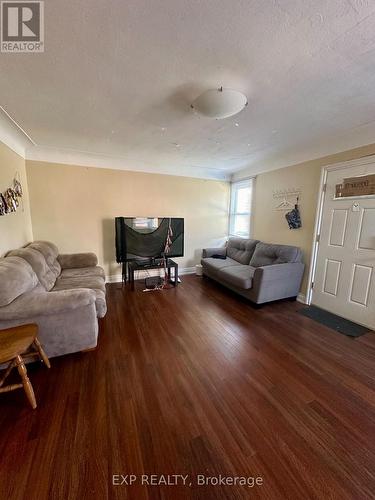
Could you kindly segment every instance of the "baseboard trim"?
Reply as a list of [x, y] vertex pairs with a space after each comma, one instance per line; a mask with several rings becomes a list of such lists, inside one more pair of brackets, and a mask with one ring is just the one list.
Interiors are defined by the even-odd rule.
[[306, 299], [306, 295], [305, 294], [299, 293], [297, 297], [297, 301], [302, 303], [305, 304], [307, 303]]
[[[142, 271], [137, 271], [138, 275], [139, 276], [135, 278], [137, 279], [142, 279], [146, 277], [147, 275], [150, 276], [159, 276], [162, 270], [160, 270], [154, 269], [156, 270]], [[117, 275], [112, 275], [106, 276], [106, 283], [121, 283], [122, 281], [122, 275], [120, 274], [115, 274]], [[195, 274], [195, 267], [189, 267], [185, 268], [179, 268], [179, 276], [191, 274]]]

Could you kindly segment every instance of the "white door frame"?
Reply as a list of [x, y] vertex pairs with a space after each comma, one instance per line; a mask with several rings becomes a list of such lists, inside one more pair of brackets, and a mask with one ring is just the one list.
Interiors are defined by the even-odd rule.
[[[308, 278], [308, 285], [306, 299], [306, 304], [310, 305], [312, 300], [312, 286], [315, 277], [316, 267], [319, 245], [319, 239], [321, 228], [321, 222], [323, 213], [323, 209], [325, 197], [325, 188], [327, 177], [329, 171], [338, 170], [375, 163], [375, 155], [370, 155], [358, 159], [327, 165], [322, 167], [319, 190], [319, 194], [316, 213], [314, 229], [310, 266]], [[363, 198], [374, 197], [374, 195], [369, 196], [358, 197]]]

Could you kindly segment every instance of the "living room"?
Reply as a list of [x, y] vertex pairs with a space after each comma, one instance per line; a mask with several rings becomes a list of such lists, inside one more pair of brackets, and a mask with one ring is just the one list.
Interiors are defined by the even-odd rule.
[[132, 2], [78, 2], [1, 2], [0, 200], [0, 497], [5, 498], [172, 498], [375, 498], [374, 396], [375, 358], [375, 212], [374, 3], [357, 1], [203, 2]]

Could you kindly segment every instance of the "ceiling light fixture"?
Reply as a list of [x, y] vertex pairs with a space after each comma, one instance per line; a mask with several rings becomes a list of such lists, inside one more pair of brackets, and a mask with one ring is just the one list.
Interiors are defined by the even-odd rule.
[[195, 100], [191, 105], [191, 108], [203, 115], [211, 118], [220, 119], [226, 118], [234, 115], [243, 110], [248, 104], [247, 98], [245, 95], [238, 91], [230, 89], [224, 89], [221, 87], [218, 89], [211, 89], [206, 91], [199, 96]]

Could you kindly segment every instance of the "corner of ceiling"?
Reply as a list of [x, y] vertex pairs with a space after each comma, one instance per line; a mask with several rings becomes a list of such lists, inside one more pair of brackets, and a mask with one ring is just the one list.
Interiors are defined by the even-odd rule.
[[231, 182], [231, 173], [220, 169], [187, 165], [179, 168], [178, 173], [174, 165], [166, 165], [160, 166], [141, 164], [134, 166], [134, 162], [130, 162], [127, 158], [82, 151], [78, 151], [65, 148], [46, 147], [37, 144], [7, 111], [1, 104], [0, 107], [0, 141], [2, 142], [25, 160], [72, 165], [119, 170], [135, 171], [153, 174], [160, 174]]
[[0, 105], [0, 141], [2, 142], [12, 150], [24, 159], [26, 159], [26, 149], [31, 145], [35, 144], [31, 138], [27, 134], [13, 118], [9, 114], [4, 107]]
[[56, 148], [37, 145], [29, 145], [25, 150], [25, 159], [29, 161], [35, 161], [76, 166], [82, 166], [92, 168], [97, 168], [141, 172], [153, 174], [157, 174], [206, 179], [230, 182], [230, 173], [223, 170], [204, 167], [189, 166], [181, 167], [177, 173], [174, 165], [167, 165], [159, 166], [144, 164], [138, 164], [136, 167], [134, 161], [130, 162], [127, 158], [75, 150], [64, 148]]

